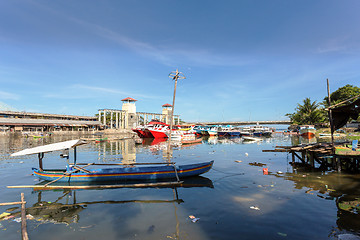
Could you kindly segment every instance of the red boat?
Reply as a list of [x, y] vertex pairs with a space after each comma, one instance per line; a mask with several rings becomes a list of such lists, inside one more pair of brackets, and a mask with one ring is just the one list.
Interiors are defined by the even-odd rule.
[[143, 128], [139, 127], [135, 127], [137, 128], [133, 128], [132, 131], [135, 131], [133, 132], [137, 133], [137, 135], [141, 138], [145, 138], [144, 132]]
[[166, 133], [169, 129], [169, 125], [165, 123], [156, 120], [152, 120], [148, 125], [142, 128], [143, 127], [140, 127], [132, 129], [133, 131], [137, 133], [139, 137], [144, 138], [168, 138], [167, 134]]

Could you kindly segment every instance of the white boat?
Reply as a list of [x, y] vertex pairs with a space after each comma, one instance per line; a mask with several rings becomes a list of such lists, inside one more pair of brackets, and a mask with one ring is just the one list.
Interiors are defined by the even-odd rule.
[[242, 136], [243, 140], [246, 141], [257, 141], [255, 142], [259, 141], [263, 141], [263, 139], [255, 137], [246, 136]]

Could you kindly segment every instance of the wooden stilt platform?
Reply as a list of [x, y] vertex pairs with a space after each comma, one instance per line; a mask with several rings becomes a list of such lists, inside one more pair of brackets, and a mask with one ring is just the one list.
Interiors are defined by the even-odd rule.
[[309, 165], [315, 168], [326, 170], [335, 170], [340, 172], [344, 170], [351, 172], [360, 172], [360, 155], [355, 155], [347, 156], [335, 154], [335, 147], [344, 145], [350, 142], [342, 142], [340, 143], [325, 143], [307, 144], [295, 146], [277, 146], [272, 150], [263, 150], [263, 152], [286, 152], [291, 153], [292, 157], [292, 163], [293, 167], [297, 158], [301, 163]]

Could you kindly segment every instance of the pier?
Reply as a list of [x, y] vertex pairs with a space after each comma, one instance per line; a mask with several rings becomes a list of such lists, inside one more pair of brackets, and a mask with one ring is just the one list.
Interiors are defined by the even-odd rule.
[[360, 154], [356, 154], [356, 152], [350, 155], [336, 154], [335, 147], [344, 145], [345, 144], [352, 144], [348, 142], [342, 142], [340, 143], [334, 143], [334, 146], [330, 143], [326, 143], [306, 144], [295, 146], [277, 146], [272, 150], [264, 150], [261, 152], [286, 152], [291, 154], [292, 158], [291, 164], [293, 167], [297, 164], [296, 159], [297, 159], [305, 166], [311, 167], [312, 169], [327, 170], [335, 170], [339, 172], [344, 170], [348, 172], [360, 172]]

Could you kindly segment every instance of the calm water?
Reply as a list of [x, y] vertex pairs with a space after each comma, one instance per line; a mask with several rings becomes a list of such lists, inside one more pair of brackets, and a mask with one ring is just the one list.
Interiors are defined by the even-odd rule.
[[[218, 239], [338, 239], [338, 235], [350, 233], [356, 235], [360, 235], [359, 205], [360, 201], [359, 175], [337, 174], [339, 173], [294, 170], [289, 163], [291, 156], [286, 153], [263, 153], [262, 149], [272, 149], [277, 145], [290, 145], [298, 140], [279, 134], [260, 143], [245, 143], [240, 139], [219, 139], [215, 138], [203, 139], [202, 144], [185, 147], [177, 147], [173, 149], [173, 161], [180, 163], [189, 163], [215, 160], [213, 169], [199, 178], [189, 179], [184, 187], [174, 188], [133, 188], [102, 190], [50, 191], [35, 191], [31, 189], [7, 189], [7, 185], [32, 185], [40, 182], [31, 174], [31, 168], [38, 166], [37, 155], [11, 158], [8, 153], [43, 144], [68, 140], [70, 137], [53, 137], [37, 140], [22, 138], [10, 138], [0, 137], [0, 202], [20, 201], [20, 193], [24, 192], [27, 203], [27, 213], [35, 218], [27, 221], [27, 227], [30, 239], [42, 240], [85, 239]], [[144, 145], [136, 145], [132, 139], [97, 144], [92, 143], [78, 147], [78, 162], [164, 162], [166, 143], [153, 143], [149, 142]], [[0, 239], [21, 239], [20, 224], [12, 219], [0, 221]], [[59, 152], [45, 154], [44, 163], [45, 168], [65, 166], [65, 160], [59, 158]], [[7, 211], [19, 218], [19, 209], [14, 206], [0, 206], [0, 214]], [[190, 214], [200, 219], [194, 223], [189, 218]], [[269, 175], [263, 175], [263, 168], [268, 168]]]

